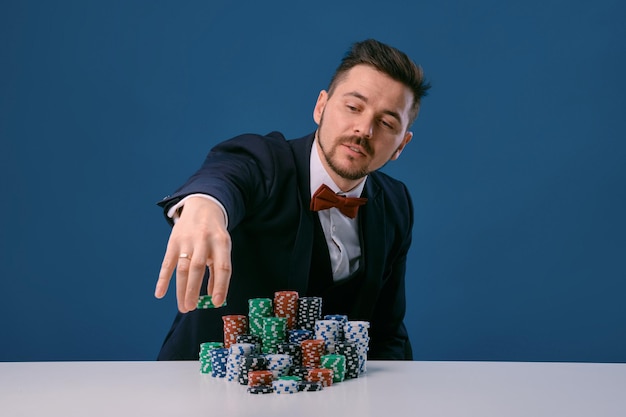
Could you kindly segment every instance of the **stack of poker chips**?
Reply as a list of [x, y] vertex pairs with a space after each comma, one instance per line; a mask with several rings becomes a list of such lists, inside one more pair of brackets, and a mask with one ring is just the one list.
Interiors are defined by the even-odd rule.
[[303, 392], [312, 391], [319, 391], [323, 389], [323, 386], [321, 382], [303, 381], [302, 380], [299, 384], [298, 389], [300, 391], [305, 391]]
[[229, 349], [225, 348], [215, 348], [208, 351], [211, 359], [211, 368], [212, 366], [211, 375], [213, 377], [222, 378], [226, 377], [227, 367], [227, 361], [229, 353]]
[[284, 354], [267, 354], [265, 356], [267, 360], [267, 369], [272, 372], [275, 379], [288, 375], [293, 363], [293, 360], [291, 356]]
[[318, 297], [301, 297], [298, 302], [297, 319], [297, 328], [314, 331], [315, 321], [321, 319], [322, 315], [322, 298]]
[[287, 319], [287, 329], [295, 329], [297, 322], [298, 302], [299, 294], [295, 291], [281, 291], [274, 294], [274, 315], [277, 317], [282, 317]]
[[345, 379], [346, 367], [346, 360], [345, 355], [331, 354], [321, 356], [321, 368], [331, 369], [333, 372], [333, 382], [341, 382]]
[[301, 342], [302, 352], [302, 366], [309, 368], [315, 368], [320, 366], [321, 360], [321, 356], [325, 353], [325, 349], [324, 340], [316, 339], [312, 339]]
[[[296, 391], [303, 391], [302, 386], [303, 383], [307, 383], [302, 377], [293, 375], [287, 375], [279, 378], [278, 381], [294, 381], [296, 384]], [[279, 393], [281, 392], [276, 392]]]
[[298, 386], [299, 388], [299, 381], [294, 380], [290, 379], [279, 379], [272, 382], [272, 386], [274, 393], [279, 394], [293, 394], [299, 391]]
[[292, 366], [298, 367], [302, 365], [302, 350], [300, 344], [296, 343], [282, 343], [277, 345], [277, 353], [282, 354], [286, 354], [292, 357], [293, 361]]
[[[274, 299], [260, 298], [249, 299], [249, 315], [227, 315], [222, 317], [224, 322], [224, 342], [207, 342], [200, 345], [201, 372], [247, 385], [250, 393], [293, 393], [299, 391], [315, 391], [350, 378], [356, 378], [366, 371], [366, 361], [369, 343], [369, 321], [349, 321], [347, 316], [338, 314], [321, 316], [322, 299], [318, 297], [298, 297], [296, 292], [282, 291], [274, 294]], [[211, 308], [211, 300], [206, 296], [198, 301], [206, 308]], [[290, 328], [294, 323], [296, 328]]]
[[236, 342], [238, 336], [247, 333], [248, 324], [247, 317], [243, 315], [227, 315], [222, 317], [224, 324], [224, 348], [230, 348], [230, 346]]
[[254, 344], [244, 343], [235, 343], [230, 346], [229, 350], [229, 354], [227, 359], [226, 370], [226, 379], [229, 381], [235, 381], [239, 378], [241, 370], [241, 366], [243, 361], [245, 357], [253, 353], [255, 348], [256, 348]]
[[238, 376], [238, 382], [242, 385], [249, 385], [249, 376], [250, 372], [257, 371], [267, 370], [267, 358], [263, 355], [253, 354], [247, 356], [242, 360], [240, 368], [240, 372]]
[[313, 333], [311, 330], [301, 329], [294, 329], [292, 330], [288, 330], [288, 342], [291, 343], [300, 344], [302, 341], [312, 339], [313, 337]]
[[329, 314], [331, 315], [326, 315], [324, 316], [324, 320], [335, 320], [339, 322], [338, 335], [338, 340], [344, 340], [344, 336], [343, 329], [344, 325], [348, 322], [348, 316], [346, 315], [334, 314]]
[[370, 326], [370, 323], [366, 321], [348, 321], [344, 326], [344, 331], [345, 341], [354, 343], [357, 349], [359, 360], [359, 374], [365, 373], [366, 371], [367, 352], [369, 349], [369, 339], [370, 341], [368, 330]]
[[269, 386], [273, 380], [273, 373], [268, 370], [257, 370], [248, 372], [248, 385], [253, 386], [264, 385]]
[[267, 370], [255, 370], [248, 373], [248, 393], [258, 394], [273, 393], [272, 381], [273, 383], [273, 375], [271, 371]]
[[286, 333], [287, 319], [282, 317], [264, 317], [263, 320], [262, 347], [262, 353], [276, 353], [278, 345], [284, 342], [286, 337]]
[[293, 366], [290, 371], [289, 373], [290, 375], [299, 377], [301, 380], [305, 380], [307, 377], [309, 368], [301, 366]]
[[319, 382], [325, 387], [330, 387], [333, 382], [333, 373], [332, 369], [320, 368], [313, 368], [308, 371], [307, 381], [314, 382]]
[[263, 331], [263, 318], [272, 316], [273, 309], [272, 304], [272, 300], [268, 298], [256, 298], [247, 300], [249, 309], [248, 313], [250, 334], [262, 337]]
[[316, 320], [315, 325], [315, 339], [324, 340], [325, 344], [326, 351], [329, 353], [334, 353], [336, 343], [340, 341], [340, 332], [339, 328], [340, 326], [340, 322], [335, 320]]
[[211, 373], [212, 369], [211, 363], [210, 350], [218, 348], [223, 348], [223, 342], [204, 342], [200, 346], [199, 358], [201, 367], [201, 373], [207, 374]]
[[236, 339], [236, 343], [246, 343], [253, 344], [254, 346], [254, 351], [253, 353], [257, 354], [261, 352], [261, 337], [256, 335], [250, 334], [240, 334], [242, 335], [238, 335]]
[[256, 385], [258, 386], [249, 386], [247, 389], [248, 392], [252, 394], [265, 394], [274, 393], [273, 388], [270, 384], [270, 386], [260, 385]]
[[357, 378], [359, 375], [359, 353], [357, 347], [354, 343], [344, 341], [337, 343], [336, 348], [336, 353], [342, 355], [346, 358], [345, 365], [345, 379]]

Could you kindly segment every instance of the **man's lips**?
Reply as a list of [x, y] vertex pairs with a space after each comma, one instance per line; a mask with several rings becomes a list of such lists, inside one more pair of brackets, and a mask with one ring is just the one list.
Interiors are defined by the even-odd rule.
[[362, 155], [362, 156], [366, 156], [366, 154], [364, 150], [359, 146], [350, 143], [346, 143], [342, 145], [347, 148], [350, 152]]

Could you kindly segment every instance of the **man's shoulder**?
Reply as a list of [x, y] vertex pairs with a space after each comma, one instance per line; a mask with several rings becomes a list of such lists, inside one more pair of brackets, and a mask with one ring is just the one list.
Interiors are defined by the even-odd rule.
[[286, 144], [286, 138], [281, 132], [273, 131], [267, 134], [249, 133], [244, 133], [231, 138], [222, 142], [217, 145], [217, 148], [227, 146], [241, 146], [245, 147], [266, 146], [281, 146], [282, 144]]
[[249, 133], [244, 133], [234, 137], [232, 140], [269, 140], [273, 141], [276, 140], [280, 142], [287, 141], [285, 137], [282, 132], [277, 131], [273, 131], [267, 134]]
[[413, 203], [408, 189], [403, 182], [380, 171], [377, 171], [369, 174], [367, 182], [371, 181], [368, 190], [368, 198], [371, 196], [374, 200], [379, 201], [379, 205], [391, 223], [395, 224], [399, 230], [411, 230], [413, 219]]
[[380, 189], [384, 193], [388, 195], [404, 197], [404, 196], [408, 197], [408, 190], [405, 184], [401, 181], [383, 172], [379, 171], [376, 171], [369, 174], [368, 180], [372, 181], [374, 187]]
[[310, 138], [311, 138], [313, 134], [309, 134], [303, 137], [294, 139], [287, 139], [283, 133], [279, 131], [273, 131], [266, 134], [250, 133], [244, 133], [236, 136], [224, 142], [224, 143], [233, 142], [245, 142], [252, 143], [257, 142], [266, 144], [270, 146], [281, 146], [286, 145], [290, 143], [301, 141], [305, 141]]
[[293, 139], [287, 139], [284, 134], [278, 131], [273, 131], [266, 134], [246, 133], [236, 136], [220, 143], [213, 148], [213, 151], [225, 151], [241, 153], [260, 154], [260, 155], [290, 152], [295, 148], [301, 148], [306, 149], [308, 143], [312, 143], [313, 134], [310, 134], [301, 138]]

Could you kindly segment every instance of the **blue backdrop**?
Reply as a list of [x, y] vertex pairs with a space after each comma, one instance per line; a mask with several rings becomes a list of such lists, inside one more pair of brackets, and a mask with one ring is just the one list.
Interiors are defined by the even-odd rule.
[[313, 131], [312, 111], [318, 92], [324, 87], [350, 43], [370, 36], [401, 48], [422, 65], [433, 86], [414, 129], [415, 138], [399, 159], [384, 169], [406, 182], [414, 198], [416, 215], [413, 246], [408, 265], [408, 326], [419, 360], [626, 361], [626, 89], [626, 3], [617, 0], [435, 1], [267, 1], [44, 1], [6, 0], [0, 1], [0, 172], [1, 190], [0, 360], [149, 360], [155, 357], [176, 310], [173, 294], [160, 301], [153, 298], [153, 289], [170, 230], [155, 203], [178, 186], [200, 164], [211, 145], [239, 133], [278, 130], [293, 138]]

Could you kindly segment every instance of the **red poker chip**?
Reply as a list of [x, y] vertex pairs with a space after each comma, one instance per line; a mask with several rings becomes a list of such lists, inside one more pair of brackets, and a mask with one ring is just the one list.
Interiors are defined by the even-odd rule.
[[267, 385], [271, 385], [273, 378], [273, 373], [268, 370], [260, 370], [256, 371], [252, 371], [248, 372], [248, 383], [250, 386]]
[[332, 385], [334, 373], [331, 369], [321, 368], [315, 368], [309, 370], [308, 375], [306, 379], [310, 382], [320, 382], [325, 387], [329, 387]]

